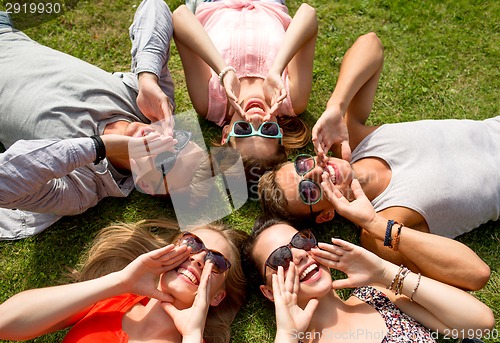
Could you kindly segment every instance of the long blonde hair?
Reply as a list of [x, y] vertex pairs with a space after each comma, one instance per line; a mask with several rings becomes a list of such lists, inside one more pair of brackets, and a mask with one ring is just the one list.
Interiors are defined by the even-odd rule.
[[[171, 220], [144, 220], [134, 223], [126, 223], [110, 226], [103, 229], [96, 236], [91, 247], [84, 256], [79, 269], [73, 273], [73, 278], [77, 281], [83, 281], [96, 278], [122, 269], [138, 256], [171, 243], [177, 239], [181, 233], [175, 221]], [[243, 231], [231, 229], [220, 223], [202, 225], [189, 231], [194, 232], [200, 229], [207, 229], [217, 232], [225, 238], [231, 250], [231, 256], [227, 257], [232, 262], [225, 282], [226, 296], [222, 302], [216, 307], [211, 306], [208, 313], [204, 333], [204, 337], [207, 343], [229, 343], [231, 333], [230, 326], [245, 299], [246, 281], [241, 265], [240, 248], [249, 235]]]

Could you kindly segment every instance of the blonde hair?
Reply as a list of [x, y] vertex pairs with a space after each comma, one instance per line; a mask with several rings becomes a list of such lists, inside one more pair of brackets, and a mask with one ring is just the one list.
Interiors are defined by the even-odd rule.
[[304, 147], [311, 139], [311, 131], [309, 127], [305, 121], [298, 117], [277, 117], [277, 121], [279, 125], [283, 130], [283, 145], [285, 148], [287, 157], [291, 150], [292, 149], [298, 149]]
[[[96, 278], [122, 269], [140, 255], [169, 244], [177, 239], [182, 234], [174, 220], [143, 220], [136, 223], [126, 223], [110, 226], [103, 229], [96, 236], [92, 245], [83, 258], [80, 267], [81, 271], [73, 273], [73, 277], [77, 282]], [[225, 282], [226, 296], [220, 304], [215, 307], [211, 306], [208, 313], [204, 333], [204, 337], [207, 343], [229, 343], [231, 333], [230, 326], [245, 299], [246, 281], [241, 267], [240, 248], [249, 235], [243, 231], [231, 229], [221, 223], [212, 223], [195, 228], [189, 231], [194, 232], [200, 229], [207, 229], [217, 232], [225, 238], [231, 250], [231, 256], [226, 257], [232, 262]]]

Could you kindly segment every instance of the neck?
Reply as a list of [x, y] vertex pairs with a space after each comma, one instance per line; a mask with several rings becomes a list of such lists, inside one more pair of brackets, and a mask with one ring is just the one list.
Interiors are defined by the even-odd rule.
[[161, 302], [155, 299], [151, 299], [146, 306], [139, 307], [136, 312], [132, 313], [128, 322], [123, 324], [125, 330], [131, 339], [136, 337], [139, 341], [158, 340], [172, 342], [182, 342], [182, 337], [175, 325], [173, 320], [165, 311], [161, 306]]
[[344, 311], [339, 311], [346, 307], [344, 302], [337, 294], [334, 289], [323, 297], [318, 299], [319, 303], [317, 308], [315, 312], [307, 329], [308, 332], [322, 332], [323, 329], [330, 327], [336, 322], [338, 322], [339, 315]]
[[359, 182], [365, 194], [370, 201], [374, 199], [384, 191], [388, 186], [392, 176], [392, 173], [390, 168], [386, 162], [378, 158], [367, 157], [369, 158], [364, 158], [353, 163], [352, 166], [354, 172], [354, 176]]

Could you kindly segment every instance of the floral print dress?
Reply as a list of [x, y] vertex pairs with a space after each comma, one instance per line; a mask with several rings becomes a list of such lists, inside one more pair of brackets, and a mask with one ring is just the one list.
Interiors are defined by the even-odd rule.
[[388, 331], [381, 343], [421, 343], [436, 342], [432, 337], [429, 329], [428, 329], [412, 318], [403, 312], [383, 293], [372, 287], [367, 286], [355, 289], [352, 294], [361, 300], [365, 302], [377, 310], [385, 321]]

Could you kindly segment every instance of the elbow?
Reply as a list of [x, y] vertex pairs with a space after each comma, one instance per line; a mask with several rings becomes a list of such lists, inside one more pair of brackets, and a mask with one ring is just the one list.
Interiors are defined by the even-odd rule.
[[314, 31], [317, 35], [318, 29], [318, 23], [316, 9], [313, 7], [305, 3], [304, 3], [300, 6], [299, 11], [304, 12], [310, 20], [311, 27], [315, 28], [314, 29]]
[[185, 5], [180, 5], [179, 7], [174, 10], [172, 14], [172, 19], [174, 24], [174, 28], [176, 22], [178, 23], [182, 22], [182, 17], [186, 15], [187, 14], [191, 14], [191, 12], [187, 6]]
[[482, 261], [480, 266], [475, 265], [474, 268], [473, 272], [470, 274], [474, 276], [469, 280], [469, 281], [467, 285], [467, 289], [471, 291], [476, 291], [482, 289], [488, 282], [490, 278], [491, 272], [491, 271], [488, 265]]

